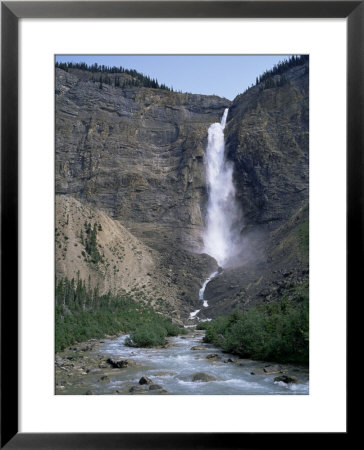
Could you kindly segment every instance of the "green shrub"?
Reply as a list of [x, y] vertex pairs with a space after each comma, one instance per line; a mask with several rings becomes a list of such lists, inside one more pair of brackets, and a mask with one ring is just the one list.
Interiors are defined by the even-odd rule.
[[166, 336], [177, 336], [181, 334], [185, 334], [188, 332], [183, 328], [181, 328], [175, 324], [173, 324], [171, 320], [167, 320], [157, 314], [152, 320], [137, 328], [131, 333], [130, 337], [126, 341], [126, 345], [140, 347], [148, 347], [161, 346], [166, 344]]
[[309, 352], [309, 320], [308, 285], [304, 284], [286, 292], [279, 303], [253, 307], [243, 312], [236, 312], [228, 316], [219, 318], [202, 326], [206, 329], [205, 341], [221, 347], [225, 351], [239, 355], [243, 357], [261, 360], [308, 364]]
[[178, 325], [171, 323], [173, 322], [169, 320], [165, 320], [163, 324], [167, 332], [167, 335], [170, 336], [177, 336], [181, 334], [186, 334], [186, 330], [184, 328], [180, 328]]
[[60, 279], [56, 285], [55, 332], [55, 343], [56, 351], [60, 351], [76, 342], [80, 342], [93, 338], [100, 338], [107, 334], [114, 334], [122, 332], [136, 333], [135, 344], [144, 346], [165, 344], [165, 336], [175, 336], [186, 331], [180, 328], [169, 320], [154, 311], [151, 307], [136, 301], [129, 295], [120, 296], [110, 294], [100, 295], [97, 289], [92, 289], [86, 286], [85, 282], [80, 279], [76, 280]]
[[206, 322], [201, 322], [196, 326], [196, 330], [206, 330], [208, 326], [208, 323]]
[[85, 241], [83, 237], [83, 232], [81, 229], [81, 240], [85, 246], [86, 252], [90, 257], [92, 262], [95, 264], [103, 260], [102, 259], [101, 255], [98, 249], [97, 238], [97, 231], [100, 230], [95, 222], [92, 228], [91, 223], [85, 222], [84, 226], [86, 239], [85, 237]]
[[136, 329], [130, 336], [126, 341], [126, 345], [141, 347], [149, 347], [160, 346], [165, 345], [166, 342], [167, 332], [166, 328], [157, 323], [158, 324], [146, 324]]

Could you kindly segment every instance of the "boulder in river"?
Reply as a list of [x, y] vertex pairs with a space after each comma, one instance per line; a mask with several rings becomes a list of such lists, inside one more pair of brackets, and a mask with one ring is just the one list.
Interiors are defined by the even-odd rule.
[[282, 368], [278, 365], [267, 365], [269, 366], [265, 366], [264, 369], [263, 369], [266, 374], [269, 374], [282, 373]]
[[132, 361], [127, 359], [123, 360], [116, 360], [112, 358], [108, 358], [107, 361], [107, 363], [111, 365], [114, 368], [124, 368], [129, 366], [132, 365]]
[[86, 370], [87, 374], [101, 374], [104, 372], [101, 369], [91, 368], [92, 369], [88, 369]]
[[205, 347], [203, 346], [192, 346], [190, 350], [196, 351], [200, 351], [205, 350]]
[[287, 384], [298, 383], [298, 379], [294, 376], [283, 375], [274, 378], [274, 382], [283, 382]]
[[75, 365], [72, 361], [68, 359], [64, 359], [58, 356], [57, 355], [55, 363], [58, 367], [62, 368], [67, 367], [74, 367]]
[[74, 351], [78, 351], [87, 352], [93, 350], [94, 346], [94, 344], [87, 344], [87, 343], [79, 347], [74, 348]]
[[149, 388], [150, 391], [163, 390], [165, 389], [160, 385], [156, 384], [152, 384], [154, 385], [150, 385]]
[[149, 378], [144, 376], [140, 378], [139, 383], [141, 385], [146, 385], [144, 384], [151, 385], [153, 384], [153, 381]]
[[105, 383], [109, 383], [110, 382], [110, 378], [107, 376], [103, 376], [97, 381]]
[[207, 359], [211, 361], [221, 360], [221, 358], [218, 354], [214, 353], [212, 354], [210, 354], [206, 356], [206, 360]]
[[216, 381], [217, 380], [214, 376], [204, 372], [199, 372], [192, 375], [192, 381], [195, 382], [199, 381], [204, 382]]
[[159, 372], [153, 373], [154, 376], [158, 377], [169, 376], [173, 376], [177, 374], [174, 372], [163, 371]]
[[168, 391], [166, 390], [161, 386], [157, 384], [153, 384], [149, 386], [149, 391], [154, 391], [160, 393], [168, 393]]
[[277, 365], [266, 365], [265, 367], [261, 368], [256, 368], [252, 370], [251, 375], [268, 375], [272, 374], [283, 373], [281, 366]]
[[148, 390], [148, 386], [146, 385], [134, 385], [136, 386], [132, 386], [129, 390], [129, 393], [134, 394], [143, 394], [147, 392]]
[[263, 375], [268, 374], [264, 371], [265, 370], [261, 368], [257, 368], [255, 369], [250, 372], [252, 376], [253, 375]]

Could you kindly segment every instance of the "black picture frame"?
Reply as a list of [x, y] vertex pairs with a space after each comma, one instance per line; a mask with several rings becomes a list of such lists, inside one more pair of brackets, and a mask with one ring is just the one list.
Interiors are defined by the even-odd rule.
[[[18, 93], [18, 21], [22, 18], [281, 18], [347, 18], [347, 173], [347, 303], [356, 296], [363, 271], [363, 199], [364, 89], [364, 1], [232, 1], [167, 1], [101, 1], [87, 2], [75, 1], [1, 2], [1, 376], [1, 448], [12, 449], [100, 449], [104, 448], [137, 449], [147, 448], [156, 449], [211, 448], [215, 449], [272, 447], [278, 445], [282, 448], [298, 444], [305, 445], [309, 439], [315, 439], [315, 444], [327, 443], [327, 434], [323, 433], [272, 433], [55, 433], [18, 433], [18, 302]], [[347, 445], [347, 440], [353, 431], [350, 427], [348, 409], [346, 433], [335, 433], [335, 443]]]

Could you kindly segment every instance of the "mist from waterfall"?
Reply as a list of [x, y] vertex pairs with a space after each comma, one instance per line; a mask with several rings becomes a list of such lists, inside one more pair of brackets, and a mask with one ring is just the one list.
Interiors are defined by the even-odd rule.
[[233, 167], [231, 163], [226, 161], [225, 154], [224, 130], [226, 123], [228, 113], [228, 109], [225, 110], [220, 123], [215, 123], [210, 126], [208, 132], [208, 143], [205, 156], [206, 172], [206, 177], [208, 192], [208, 199], [205, 231], [203, 236], [204, 246], [204, 252], [215, 258], [220, 267], [224, 267], [234, 252], [234, 246], [238, 240], [238, 234], [236, 228], [241, 216], [235, 197], [235, 189], [233, 183]]

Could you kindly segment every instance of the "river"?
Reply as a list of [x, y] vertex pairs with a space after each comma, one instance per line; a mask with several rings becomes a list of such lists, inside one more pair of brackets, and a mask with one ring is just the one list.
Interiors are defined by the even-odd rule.
[[[268, 373], [277, 371], [277, 365], [243, 359], [222, 352], [213, 346], [202, 342], [204, 332], [191, 330], [189, 335], [170, 338], [168, 348], [133, 348], [123, 345], [127, 335], [94, 342], [91, 349], [83, 352], [76, 348], [60, 354], [56, 368], [56, 394], [85, 394], [104, 395], [127, 394], [157, 394], [188, 395], [287, 395], [291, 394], [300, 395], [309, 393], [308, 368], [289, 365], [279, 365], [280, 373]], [[114, 369], [106, 362], [109, 357], [118, 360], [128, 359], [133, 365], [124, 368]], [[149, 391], [147, 386], [140, 387], [139, 381], [143, 376], [149, 378], [154, 385], [161, 386], [160, 390]], [[273, 379], [283, 373], [297, 378], [298, 382], [289, 384]], [[207, 374], [214, 381], [192, 381], [196, 373]], [[207, 358], [210, 354], [216, 356]]]

